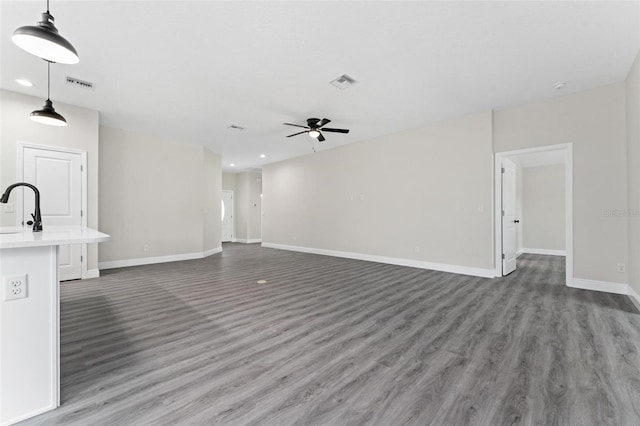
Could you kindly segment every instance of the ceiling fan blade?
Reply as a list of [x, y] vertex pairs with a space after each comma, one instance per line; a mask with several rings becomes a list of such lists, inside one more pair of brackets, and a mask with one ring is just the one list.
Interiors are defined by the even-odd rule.
[[320, 133], [317, 139], [318, 139], [319, 142], [325, 141], [325, 139], [322, 134], [323, 133]]
[[324, 128], [321, 130], [329, 132], [344, 133], [349, 133], [349, 129], [344, 129], [328, 128]]
[[331, 120], [326, 118], [324, 118], [317, 123], [317, 127], [321, 127], [331, 122]]
[[308, 133], [307, 131], [304, 131], [300, 132], [286, 136], [289, 137], [290, 137], [306, 133]]
[[285, 125], [293, 126], [297, 127], [306, 128], [304, 129], [309, 129], [309, 127], [295, 124], [287, 123], [282, 123]]

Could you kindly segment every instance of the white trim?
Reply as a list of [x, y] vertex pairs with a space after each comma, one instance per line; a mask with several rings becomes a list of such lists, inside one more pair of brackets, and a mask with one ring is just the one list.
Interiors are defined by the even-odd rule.
[[628, 285], [627, 294], [629, 296], [631, 300], [634, 304], [637, 309], [640, 310], [640, 295], [630, 286], [632, 285]]
[[261, 243], [262, 241], [262, 239], [243, 239], [237, 238], [239, 239], [234, 240], [238, 243], [250, 244], [255, 243]]
[[524, 252], [523, 253], [523, 249], [518, 249], [520, 250], [517, 250], [516, 254], [516, 258], [521, 256]]
[[293, 251], [345, 258], [375, 262], [389, 264], [419, 268], [459, 274], [490, 278], [494, 278], [494, 272], [492, 268], [481, 268], [444, 264], [407, 259], [365, 254], [361, 253], [348, 252], [306, 247], [286, 245], [263, 242], [262, 247]]
[[202, 252], [191, 253], [172, 255], [152, 257], [130, 259], [102, 262], [99, 263], [99, 269], [109, 269], [125, 267], [145, 265], [170, 262], [187, 260], [200, 259], [218, 253], [222, 252], [222, 247], [218, 247], [213, 249]]
[[567, 285], [570, 287], [588, 290], [611, 293], [618, 294], [623, 294], [627, 295], [629, 287], [626, 283], [615, 283], [611, 282], [601, 281], [579, 278], [574, 278], [572, 283]]
[[531, 248], [523, 248], [517, 253], [522, 254], [534, 254], [543, 255], [562, 256], [566, 256], [566, 250], [541, 249]]
[[496, 277], [502, 276], [502, 219], [501, 215], [502, 207], [502, 182], [501, 171], [503, 158], [518, 155], [561, 149], [565, 151], [565, 230], [566, 282], [569, 287], [573, 281], [573, 268], [574, 264], [573, 259], [573, 143], [566, 143], [495, 153], [494, 170], [494, 246], [495, 250], [494, 255], [494, 273]]
[[49, 405], [51, 406], [44, 407], [40, 409], [32, 411], [27, 414], [14, 418], [2, 423], [2, 426], [10, 426], [39, 415], [57, 408], [57, 405]]
[[89, 269], [91, 270], [87, 270], [86, 278], [85, 276], [83, 279], [97, 278], [100, 277], [100, 270], [98, 269]]
[[570, 287], [588, 290], [617, 294], [627, 295], [636, 308], [640, 311], [640, 295], [629, 285], [625, 283], [617, 283], [593, 280], [578, 278], [574, 278], [572, 284], [568, 285]]
[[202, 257], [208, 257], [215, 254], [220, 253], [223, 251], [222, 247], [221, 246], [208, 250], [204, 251]]

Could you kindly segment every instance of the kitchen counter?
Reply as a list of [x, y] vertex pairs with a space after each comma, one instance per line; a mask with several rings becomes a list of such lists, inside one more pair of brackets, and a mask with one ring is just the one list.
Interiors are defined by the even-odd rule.
[[[60, 366], [59, 245], [105, 242], [110, 238], [107, 234], [85, 227], [54, 227], [45, 225], [45, 230], [35, 233], [30, 228], [0, 227], [0, 425], [10, 425], [56, 408], [60, 405]], [[79, 282], [72, 285], [83, 285]]]
[[43, 246], [85, 243], [95, 243], [107, 241], [110, 236], [93, 229], [82, 226], [72, 227], [54, 227], [50, 226], [39, 232], [33, 232], [30, 227], [0, 227], [0, 249]]

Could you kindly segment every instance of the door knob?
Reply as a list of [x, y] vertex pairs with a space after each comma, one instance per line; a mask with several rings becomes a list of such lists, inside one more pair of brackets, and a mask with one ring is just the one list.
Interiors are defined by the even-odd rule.
[[519, 220], [515, 220], [512, 222], [516, 223], [520, 223], [520, 221]]

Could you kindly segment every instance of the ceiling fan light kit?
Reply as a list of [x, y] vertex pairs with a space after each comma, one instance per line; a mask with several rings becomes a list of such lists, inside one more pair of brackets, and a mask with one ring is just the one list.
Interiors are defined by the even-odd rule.
[[326, 140], [321, 132], [345, 133], [349, 133], [349, 129], [326, 128], [325, 125], [332, 121], [326, 118], [321, 119], [315, 118], [307, 118], [307, 126], [300, 125], [288, 123], [282, 123], [286, 125], [303, 128], [308, 130], [306, 130], [286, 136], [290, 137], [306, 133], [312, 138], [316, 139], [321, 142]]
[[33, 121], [44, 124], [56, 126], [67, 126], [66, 120], [63, 116], [56, 112], [50, 99], [50, 63], [76, 64], [80, 61], [77, 52], [71, 43], [59, 34], [58, 30], [55, 26], [55, 20], [49, 11], [49, 0], [47, 0], [47, 8], [46, 12], [42, 13], [42, 20], [37, 23], [37, 26], [25, 26], [17, 28], [12, 37], [12, 41], [19, 47], [27, 52], [39, 57], [47, 62], [47, 98], [44, 106], [40, 109], [32, 112], [29, 117]]

